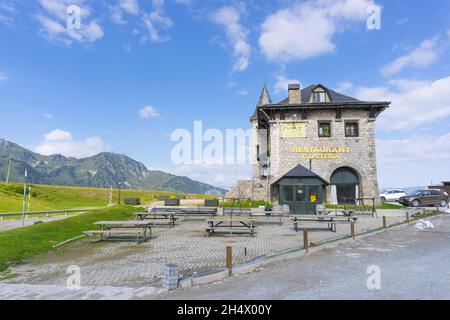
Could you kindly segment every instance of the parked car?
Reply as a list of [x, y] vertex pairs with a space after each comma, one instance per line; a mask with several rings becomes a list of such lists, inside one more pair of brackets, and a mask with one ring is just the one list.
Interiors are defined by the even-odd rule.
[[429, 205], [437, 206], [446, 207], [449, 202], [449, 196], [445, 193], [439, 190], [418, 190], [408, 195], [403, 196], [399, 199], [399, 203], [400, 203], [406, 206], [411, 206], [415, 207], [424, 206], [431, 206]]
[[382, 202], [395, 202], [399, 200], [401, 196], [406, 196], [407, 194], [404, 190], [398, 189], [384, 189], [380, 194], [380, 198]]

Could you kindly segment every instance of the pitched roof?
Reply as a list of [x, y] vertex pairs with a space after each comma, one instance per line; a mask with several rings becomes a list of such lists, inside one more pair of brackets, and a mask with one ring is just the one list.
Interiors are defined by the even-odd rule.
[[329, 183], [321, 177], [308, 169], [305, 167], [299, 164], [274, 182], [271, 184], [276, 184], [281, 180], [285, 178], [316, 178], [320, 180], [326, 184], [327, 185], [329, 185]]
[[[310, 99], [312, 92], [315, 88], [319, 86], [325, 89], [328, 93], [332, 102], [354, 102], [359, 101], [359, 100], [349, 96], [339, 93], [324, 86], [320, 84], [313, 84], [301, 90], [301, 103], [308, 103]], [[289, 98], [287, 98], [279, 102], [279, 104], [287, 104], [289, 100]]]

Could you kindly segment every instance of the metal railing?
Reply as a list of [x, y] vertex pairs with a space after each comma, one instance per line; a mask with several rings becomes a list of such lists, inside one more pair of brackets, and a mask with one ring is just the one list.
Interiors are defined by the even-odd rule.
[[[38, 215], [45, 215], [50, 216], [48, 215], [66, 214], [64, 215], [71, 213], [80, 213], [93, 212], [97, 210], [91, 209], [82, 209], [80, 210], [65, 210], [47, 211], [29, 212], [25, 212], [25, 216]], [[17, 212], [13, 213], [0, 213], [0, 217], [5, 217], [22, 216], [24, 212]]]

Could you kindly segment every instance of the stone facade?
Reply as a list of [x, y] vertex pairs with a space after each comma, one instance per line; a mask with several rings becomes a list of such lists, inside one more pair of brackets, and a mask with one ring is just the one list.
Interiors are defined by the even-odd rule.
[[[301, 113], [301, 104], [291, 111], [288, 103], [284, 108], [283, 114], [275, 111], [268, 122], [269, 128], [270, 167], [268, 159], [257, 155], [258, 146], [261, 142], [261, 138], [259, 138], [258, 121], [256, 117], [252, 117], [253, 139], [253, 176], [252, 180], [240, 183], [241, 189], [247, 196], [256, 200], [267, 200], [267, 187], [299, 164], [310, 169], [330, 183], [333, 173], [340, 168], [350, 168], [356, 173], [359, 179], [359, 198], [379, 198], [376, 157], [375, 134], [375, 118], [370, 108], [346, 106], [341, 108], [338, 116], [335, 108], [309, 108], [306, 115]], [[282, 137], [283, 124], [303, 124], [306, 131], [304, 137]], [[349, 122], [358, 123], [359, 133], [357, 137], [346, 137], [345, 124]], [[319, 137], [319, 124], [322, 122], [331, 123], [331, 137]], [[278, 203], [278, 194], [276, 188], [272, 186], [270, 190], [270, 202]], [[330, 202], [332, 198], [331, 185], [327, 190], [326, 202]], [[263, 174], [269, 175], [269, 181]], [[289, 91], [289, 95], [296, 94]], [[307, 96], [308, 102], [311, 97]], [[262, 168], [268, 166], [266, 170]]]

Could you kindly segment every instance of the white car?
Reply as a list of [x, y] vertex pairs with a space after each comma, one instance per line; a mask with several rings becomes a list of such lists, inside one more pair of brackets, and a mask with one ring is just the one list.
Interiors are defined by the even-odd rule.
[[382, 202], [396, 202], [398, 201], [400, 197], [407, 195], [407, 194], [404, 190], [398, 189], [385, 189], [387, 190], [383, 190], [380, 194], [380, 198]]

